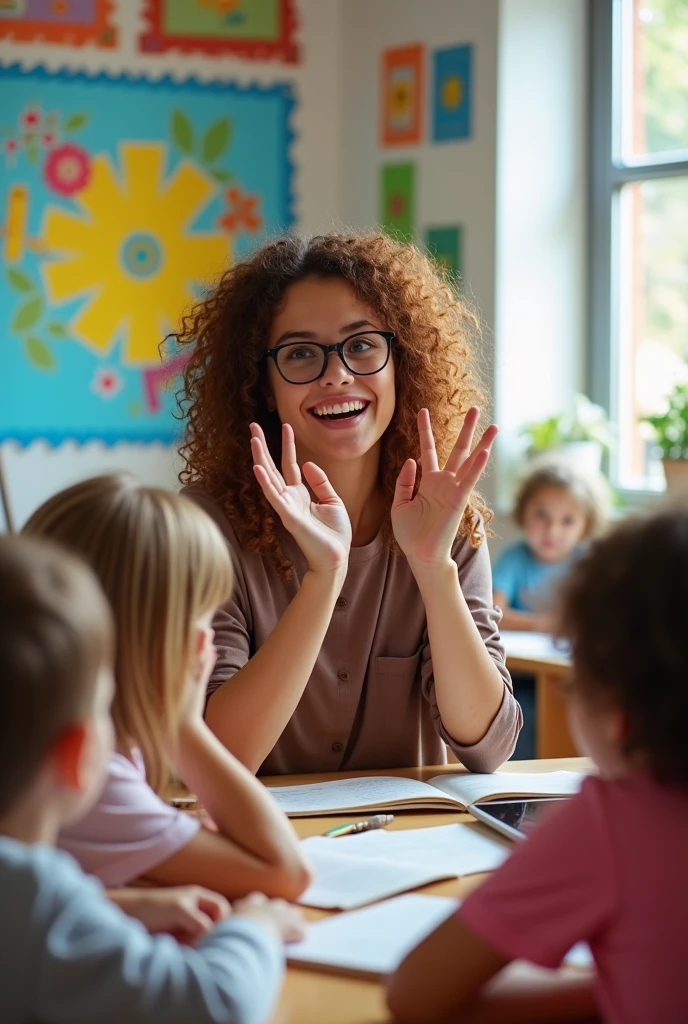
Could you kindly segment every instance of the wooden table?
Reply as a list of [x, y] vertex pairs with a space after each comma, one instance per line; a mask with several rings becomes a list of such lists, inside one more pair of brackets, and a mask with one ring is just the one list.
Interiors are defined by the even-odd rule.
[[[381, 1024], [390, 1020], [385, 1008], [383, 989], [378, 982], [326, 974], [290, 966], [273, 1024]], [[414, 769], [287, 776], [263, 778], [263, 782], [270, 786], [291, 785], [370, 775], [396, 775], [423, 781], [445, 772], [453, 773], [463, 770], [454, 765]], [[389, 829], [420, 828], [475, 820], [467, 813], [399, 812]], [[581, 757], [564, 759], [512, 762], [505, 766], [509, 771], [549, 771], [558, 769], [589, 770], [589, 762]], [[457, 897], [465, 896], [484, 876], [476, 875], [429, 885], [419, 890], [425, 893]], [[320, 834], [346, 819], [339, 817], [292, 818], [292, 822], [300, 838]], [[303, 914], [311, 921], [330, 915], [325, 911], [305, 909]], [[487, 830], [493, 838], [499, 838], [498, 833]]]
[[569, 732], [564, 700], [561, 694], [559, 685], [570, 673], [571, 663], [566, 654], [556, 647], [547, 635], [535, 633], [504, 631], [501, 636], [505, 647], [507, 665], [510, 671], [532, 674], [535, 678], [536, 726], [536, 757], [541, 758], [559, 758], [576, 756], [577, 751]]

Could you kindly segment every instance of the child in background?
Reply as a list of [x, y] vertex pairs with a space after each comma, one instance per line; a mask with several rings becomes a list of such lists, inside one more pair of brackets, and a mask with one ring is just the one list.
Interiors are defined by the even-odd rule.
[[516, 498], [513, 518], [524, 534], [524, 539], [504, 549], [498, 556], [492, 570], [494, 604], [504, 612], [500, 627], [506, 630], [531, 630], [549, 632], [551, 623], [551, 609], [554, 598], [553, 589], [570, 568], [584, 541], [598, 533], [605, 519], [601, 496], [593, 482], [575, 472], [566, 464], [550, 464], [537, 467], [523, 480]]
[[[255, 890], [294, 900], [310, 880], [296, 837], [286, 817], [256, 778], [223, 747], [203, 721], [206, 684], [215, 660], [211, 622], [216, 610], [232, 593], [231, 559], [218, 528], [198, 506], [180, 495], [144, 486], [124, 473], [85, 480], [52, 497], [34, 513], [23, 530], [26, 534], [50, 538], [83, 558], [94, 571], [113, 609], [116, 629], [114, 720], [117, 747], [110, 757], [105, 787], [88, 814], [61, 832], [58, 843], [110, 889], [140, 880], [164, 885], [201, 884], [231, 899]], [[216, 824], [216, 830], [202, 826], [198, 819], [171, 807], [162, 798], [172, 766]]]
[[[88, 810], [104, 781], [114, 735], [109, 710], [112, 697], [112, 623], [106, 602], [89, 568], [67, 554], [37, 540], [0, 538], [0, 659], [3, 687], [3, 712], [0, 719], [0, 1020], [7, 1022], [130, 1024], [261, 1024], [275, 1002], [283, 970], [282, 940], [300, 936], [298, 913], [282, 901], [257, 895], [238, 902], [228, 920], [229, 907], [223, 899], [206, 893], [205, 909], [219, 923], [193, 950], [166, 936], [155, 937], [106, 899], [98, 883], [85, 877], [71, 857], [53, 848], [58, 830]], [[167, 924], [175, 928], [178, 919], [173, 912]]]
[[[629, 521], [601, 540], [576, 565], [562, 595], [561, 632], [571, 643], [574, 669], [568, 692], [569, 723], [580, 750], [596, 763], [600, 776], [586, 779], [580, 793], [551, 814], [496, 873], [466, 899], [461, 908], [407, 956], [389, 982], [388, 1002], [399, 1020], [433, 1022], [581, 1020], [599, 1013], [608, 1024], [684, 1024], [688, 1019], [688, 989], [685, 983], [685, 953], [688, 936], [688, 764], [685, 727], [688, 713], [688, 511], [669, 511], [646, 520]], [[485, 987], [506, 964], [519, 957], [548, 968], [557, 967], [568, 950], [581, 939], [590, 943], [597, 974], [544, 973], [510, 982], [508, 975]]]

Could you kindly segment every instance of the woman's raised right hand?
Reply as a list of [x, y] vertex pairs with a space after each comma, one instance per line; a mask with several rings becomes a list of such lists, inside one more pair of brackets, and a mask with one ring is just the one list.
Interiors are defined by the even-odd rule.
[[318, 501], [313, 501], [296, 458], [293, 429], [286, 423], [282, 429], [282, 473], [277, 469], [268, 448], [262, 428], [257, 423], [251, 423], [251, 446], [254, 463], [254, 472], [267, 500], [279, 516], [284, 526], [295, 539], [307, 560], [309, 568], [315, 572], [340, 572], [346, 569], [352, 537], [351, 525], [345, 506], [332, 487], [324, 471], [310, 461], [303, 466], [303, 475]]

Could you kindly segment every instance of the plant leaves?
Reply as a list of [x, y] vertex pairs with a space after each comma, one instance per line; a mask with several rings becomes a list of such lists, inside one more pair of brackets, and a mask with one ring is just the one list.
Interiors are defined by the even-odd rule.
[[174, 110], [172, 114], [171, 127], [172, 136], [173, 140], [182, 152], [191, 153], [194, 145], [192, 124], [183, 112], [179, 110]]
[[24, 346], [26, 355], [31, 363], [38, 368], [44, 370], [54, 370], [57, 366], [52, 352], [48, 346], [39, 338], [34, 336], [29, 336], [25, 339]]
[[225, 117], [219, 119], [212, 124], [205, 134], [202, 147], [202, 158], [204, 162], [211, 163], [221, 156], [229, 144], [231, 134], [230, 119]]
[[222, 168], [215, 168], [210, 171], [213, 178], [221, 184], [227, 183], [233, 179], [234, 175], [229, 171]]
[[65, 131], [77, 131], [86, 125], [90, 115], [86, 112], [80, 112], [71, 115], [62, 122], [62, 129]]
[[14, 268], [7, 268], [6, 275], [11, 285], [18, 290], [24, 292], [30, 292], [35, 290], [34, 282], [24, 273]]
[[48, 331], [57, 338], [62, 339], [69, 339], [70, 334], [66, 326], [59, 322], [55, 321], [49, 323], [47, 326]]
[[17, 311], [14, 317], [11, 325], [11, 329], [18, 332], [24, 331], [34, 326], [41, 316], [43, 309], [43, 301], [40, 295], [36, 295], [25, 302]]
[[37, 165], [39, 160], [38, 150], [35, 145], [31, 144], [25, 147], [25, 151], [27, 158], [32, 165]]

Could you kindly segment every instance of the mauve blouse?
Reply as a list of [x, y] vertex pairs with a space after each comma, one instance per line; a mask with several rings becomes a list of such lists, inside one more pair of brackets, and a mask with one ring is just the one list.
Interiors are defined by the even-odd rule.
[[[406, 557], [392, 553], [380, 534], [366, 546], [351, 548], [347, 575], [315, 666], [295, 711], [258, 774], [285, 774], [393, 768], [446, 763], [446, 744], [470, 771], [491, 772], [511, 756], [522, 722], [521, 709], [514, 697], [498, 630], [499, 614], [493, 606], [489, 555], [485, 542], [475, 549], [463, 535], [456, 539], [452, 555], [458, 567], [461, 588], [482, 638], [505, 684], [500, 708], [481, 741], [467, 747], [455, 741], [443, 724], [437, 703], [424, 604]], [[183, 490], [213, 518], [225, 536], [233, 561], [235, 580], [233, 596], [218, 612], [213, 623], [218, 657], [209, 685], [209, 696], [222, 684], [232, 686], [231, 679], [261, 647], [296, 594], [308, 565], [292, 536], [279, 525], [281, 549], [295, 567], [297, 579], [282, 580], [269, 556], [245, 552], [227, 515], [199, 484]]]

